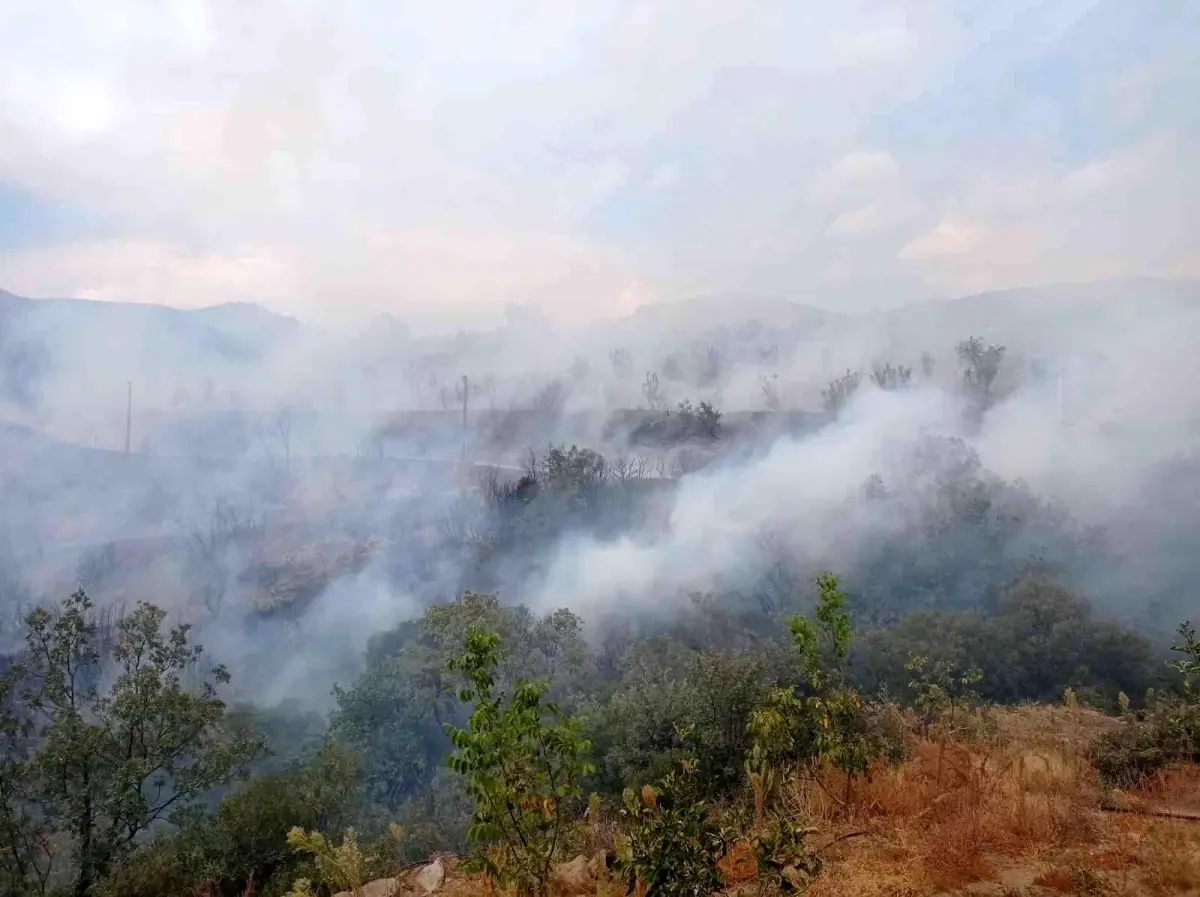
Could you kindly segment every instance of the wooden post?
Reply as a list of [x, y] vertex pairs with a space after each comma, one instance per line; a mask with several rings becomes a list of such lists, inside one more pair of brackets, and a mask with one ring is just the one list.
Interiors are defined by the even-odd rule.
[[131, 451], [131, 426], [132, 404], [132, 381], [127, 381], [127, 412], [125, 442], [125, 453], [128, 455]]
[[462, 411], [462, 442], [461, 457], [465, 462], [465, 455], [467, 439], [467, 423], [469, 383], [467, 375], [462, 375], [462, 398], [463, 402]]

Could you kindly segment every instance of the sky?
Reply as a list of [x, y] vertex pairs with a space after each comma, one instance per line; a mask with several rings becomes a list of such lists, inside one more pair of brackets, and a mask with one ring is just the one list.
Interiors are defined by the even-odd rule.
[[1200, 5], [1191, 0], [689, 0], [441, 0], [435, 3], [400, 0], [5, 0], [0, 21], [0, 287], [17, 293], [199, 306], [249, 300], [310, 320], [358, 321], [383, 312], [416, 320], [465, 323], [498, 317], [509, 303], [537, 303], [555, 320], [575, 322], [624, 314], [646, 302], [703, 293], [762, 293], [849, 312], [1010, 286], [1117, 276], [1200, 277], [1200, 108]]

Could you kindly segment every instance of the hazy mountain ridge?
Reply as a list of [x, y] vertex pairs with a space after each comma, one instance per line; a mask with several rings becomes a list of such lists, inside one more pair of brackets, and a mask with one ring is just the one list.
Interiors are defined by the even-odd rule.
[[[847, 314], [777, 296], [741, 294], [711, 294], [647, 303], [625, 316], [597, 323], [602, 327], [628, 328], [655, 327], [681, 332], [759, 324], [791, 332], [808, 331], [814, 334], [831, 327], [852, 327], [858, 322], [883, 322], [892, 330], [908, 332], [942, 324], [980, 333], [1027, 333], [1030, 327], [1062, 329], [1064, 315], [1094, 319], [1098, 312], [1145, 315], [1161, 308], [1172, 311], [1200, 311], [1200, 280], [1172, 280], [1148, 278], [1114, 278], [1084, 282], [1051, 284], [975, 293], [948, 299], [932, 299], [882, 311]], [[260, 358], [280, 342], [309, 326], [252, 302], [233, 302], [197, 309], [183, 309], [160, 305], [66, 298], [31, 299], [0, 289], [0, 322], [20, 316], [25, 326], [47, 336], [59, 328], [107, 325], [143, 338], [172, 338], [182, 346], [209, 352], [233, 362]], [[395, 324], [402, 320], [390, 314], [363, 328], [374, 335], [385, 318]], [[401, 322], [398, 338], [409, 339]]]
[[140, 339], [164, 340], [169, 348], [188, 351], [201, 356], [210, 354], [227, 361], [245, 361], [261, 358], [276, 344], [294, 333], [301, 325], [299, 321], [270, 311], [253, 303], [230, 303], [199, 309], [182, 309], [152, 304], [126, 303], [68, 298], [33, 299], [0, 290], [0, 309], [5, 325], [33, 334], [79, 343], [94, 341], [95, 334], [71, 332], [82, 328], [103, 328], [110, 348], [126, 348]]

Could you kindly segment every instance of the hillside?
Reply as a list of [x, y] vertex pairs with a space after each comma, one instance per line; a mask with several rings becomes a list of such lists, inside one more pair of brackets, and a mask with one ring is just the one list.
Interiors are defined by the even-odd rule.
[[67, 397], [104, 385], [118, 393], [125, 381], [198, 384], [204, 377], [229, 376], [255, 368], [299, 333], [300, 322], [252, 305], [236, 303], [195, 310], [149, 305], [66, 299], [30, 299], [0, 290], [0, 399], [24, 406], [34, 406], [47, 397], [65, 402]]
[[[1115, 793], [1103, 787], [1091, 767], [1096, 740], [1120, 725], [1110, 718], [1076, 707], [1032, 705], [979, 717], [993, 728], [986, 734], [963, 732], [949, 741], [914, 735], [903, 763], [877, 766], [844, 807], [838, 801], [843, 778], [833, 769], [787, 779], [779, 785], [780, 798], [805, 826], [808, 862], [788, 876], [762, 860], [762, 837], [753, 824], [735, 829], [719, 867], [721, 893], [731, 896], [805, 892], [810, 897], [916, 897], [920, 895], [998, 897], [1055, 897], [1059, 895], [1141, 897], [1196, 894], [1200, 889], [1200, 767], [1179, 766], [1144, 788]], [[619, 817], [588, 820], [588, 850], [555, 868], [556, 893], [562, 895], [620, 895], [626, 887], [611, 868]], [[463, 870], [463, 857], [444, 855], [427, 864], [413, 864], [393, 877], [372, 881], [361, 893], [375, 897], [425, 895], [436, 881], [435, 891], [450, 897], [491, 894], [487, 881]]]

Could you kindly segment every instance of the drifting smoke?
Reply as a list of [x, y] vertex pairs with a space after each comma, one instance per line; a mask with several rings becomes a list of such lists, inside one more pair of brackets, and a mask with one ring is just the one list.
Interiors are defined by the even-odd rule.
[[[1030, 565], [1045, 568], [1088, 595], [1101, 610], [1158, 630], [1196, 608], [1190, 586], [1200, 572], [1200, 513], [1188, 499], [1199, 482], [1197, 364], [1185, 338], [1200, 322], [1200, 293], [1186, 285], [1127, 283], [987, 296], [860, 317], [827, 314], [787, 303], [763, 303], [742, 320], [705, 302], [651, 307], [620, 321], [562, 330], [527, 314], [498, 329], [416, 339], [398, 327], [346, 339], [244, 306], [193, 312], [9, 299], [3, 352], [10, 368], [34, 340], [48, 350], [33, 387], [6, 395], [0, 587], [7, 615], [80, 586], [117, 608], [147, 599], [196, 624], [207, 648], [231, 666], [242, 692], [267, 703], [294, 697], [325, 707], [331, 684], [353, 676], [368, 638], [467, 588], [487, 589], [540, 610], [569, 606], [593, 622], [670, 617], [698, 593], [783, 611], [806, 599], [805, 580], [818, 569], [844, 570], [864, 615], [882, 626], [915, 606], [986, 607], [997, 589]], [[975, 414], [955, 346], [976, 333], [1006, 349], [985, 410]], [[548, 447], [574, 445], [600, 453], [558, 458], [586, 483], [554, 505]], [[848, 403], [831, 410], [821, 393], [847, 369], [863, 373]], [[680, 430], [703, 401], [721, 412], [717, 435]], [[909, 369], [907, 389], [881, 389], [871, 379], [886, 363]], [[132, 453], [122, 453], [125, 381], [135, 380]], [[521, 488], [544, 493], [528, 505]]]

